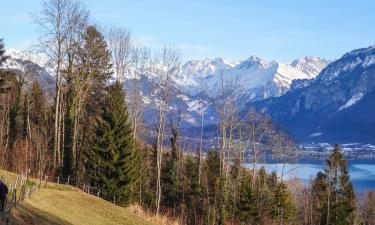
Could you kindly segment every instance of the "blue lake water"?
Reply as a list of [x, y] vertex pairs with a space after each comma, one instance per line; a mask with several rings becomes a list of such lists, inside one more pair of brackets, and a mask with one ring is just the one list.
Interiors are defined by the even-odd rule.
[[[348, 160], [348, 167], [351, 179], [356, 191], [371, 190], [375, 190], [375, 159], [357, 159], [353, 160]], [[284, 178], [286, 179], [297, 178], [301, 179], [305, 183], [309, 182], [318, 172], [323, 170], [326, 161], [320, 160], [300, 160], [296, 162], [292, 162], [285, 164], [284, 173]], [[268, 163], [259, 164], [258, 166], [264, 165], [267, 171], [270, 172], [275, 171], [280, 177], [282, 169], [282, 164], [274, 162], [266, 162]], [[247, 164], [247, 167], [251, 168], [253, 166], [251, 164]]]

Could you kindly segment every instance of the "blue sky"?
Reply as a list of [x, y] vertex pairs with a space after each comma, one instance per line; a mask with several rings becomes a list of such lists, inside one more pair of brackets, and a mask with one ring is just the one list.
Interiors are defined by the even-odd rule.
[[[185, 60], [220, 57], [235, 59], [244, 59], [253, 54], [269, 60], [273, 59], [285, 62], [304, 56], [318, 56], [330, 59], [335, 59], [350, 50], [375, 44], [375, 1], [369, 0], [354, 1], [346, 0], [315, 0], [311, 1], [295, 0], [267, 0], [261, 1], [239, 0], [105, 0], [82, 0], [89, 8], [93, 22], [102, 25], [112, 24], [126, 27], [132, 32], [133, 36], [153, 48], [159, 47], [166, 43], [171, 43], [181, 48]], [[0, 17], [0, 37], [4, 38], [7, 47], [25, 49], [33, 42], [37, 40], [38, 31], [28, 14], [32, 12], [38, 12], [40, 8], [40, 0], [14, 0], [2, 2]]]

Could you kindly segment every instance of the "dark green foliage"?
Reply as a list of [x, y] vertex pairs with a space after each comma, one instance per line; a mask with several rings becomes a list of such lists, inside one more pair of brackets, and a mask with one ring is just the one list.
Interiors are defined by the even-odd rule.
[[64, 127], [64, 161], [62, 173], [65, 177], [71, 175], [77, 179], [80, 172], [82, 172], [82, 160], [81, 158], [82, 152], [88, 151], [89, 142], [95, 137], [94, 131], [95, 121], [101, 112], [101, 106], [105, 101], [103, 93], [105, 92], [111, 73], [111, 64], [110, 53], [107, 47], [107, 44], [102, 34], [93, 26], [88, 26], [82, 36], [82, 42], [76, 43], [69, 54], [68, 65], [65, 72], [68, 90], [64, 97], [66, 108], [64, 118], [65, 122]]
[[313, 183], [312, 189], [314, 202], [315, 214], [316, 215], [314, 219], [317, 223], [328, 225], [335, 224], [349, 225], [354, 223], [355, 201], [355, 196], [352, 183], [351, 183], [346, 161], [344, 158], [339, 146], [335, 144], [335, 147], [329, 158], [326, 162], [326, 166], [323, 173], [322, 172], [318, 173]]
[[294, 217], [295, 211], [293, 202], [286, 185], [286, 184], [282, 182], [277, 184], [276, 189], [274, 195], [272, 207], [273, 207], [272, 214], [273, 219], [274, 219], [281, 222], [280, 224], [284, 224], [286, 222], [291, 221]]
[[199, 224], [204, 218], [204, 202], [203, 195], [199, 181], [198, 175], [199, 161], [198, 157], [186, 157], [184, 168], [186, 168], [183, 173], [182, 185], [184, 199], [183, 201], [186, 206], [186, 224], [192, 225]]
[[207, 185], [212, 188], [209, 189], [209, 194], [211, 199], [215, 199], [215, 196], [217, 191], [219, 187], [220, 173], [220, 160], [219, 153], [216, 151], [212, 150], [208, 152], [206, 161]]
[[115, 84], [109, 87], [108, 102], [103, 108], [103, 112], [97, 126], [95, 138], [91, 146], [91, 150], [87, 154], [87, 171], [92, 183], [101, 189], [103, 195], [106, 199], [111, 200], [115, 197], [117, 202], [125, 205], [130, 203], [133, 199], [133, 192], [139, 176], [139, 172], [136, 165], [139, 165], [137, 161], [138, 157], [134, 147], [131, 125], [128, 120], [128, 115], [125, 103], [125, 97], [120, 83], [116, 82]]
[[239, 157], [237, 157], [233, 160], [233, 164], [231, 167], [229, 175], [228, 185], [227, 192], [228, 192], [227, 207], [226, 211], [228, 215], [228, 217], [232, 219], [231, 220], [235, 219], [238, 208], [237, 209], [238, 203], [238, 197], [241, 180], [241, 173], [243, 170]]
[[[21, 99], [22, 91], [23, 79], [20, 79], [15, 82], [15, 90], [16, 88], [14, 99], [15, 97], [15, 101], [9, 112], [9, 137], [10, 135], [9, 143], [10, 149], [12, 149], [14, 144], [16, 141], [18, 135], [22, 135], [22, 117], [20, 116], [22, 111], [22, 97]], [[12, 162], [12, 154], [10, 154], [10, 159]]]
[[162, 204], [167, 207], [172, 207], [173, 210], [175, 210], [179, 201], [179, 182], [177, 174], [177, 159], [178, 161], [177, 155], [175, 150], [173, 150], [167, 154], [166, 155], [166, 161], [163, 165], [162, 176], [162, 198], [163, 196]]
[[264, 224], [265, 220], [269, 217], [270, 217], [272, 205], [273, 194], [274, 194], [273, 190], [274, 190], [273, 186], [269, 186], [267, 183], [267, 178], [268, 176], [264, 167], [262, 166], [260, 170], [259, 170], [256, 188], [258, 204], [257, 202], [258, 209], [257, 207], [257, 218], [259, 218], [260, 222]]
[[180, 201], [180, 193], [181, 195], [180, 186], [180, 182], [177, 169], [178, 171], [177, 165], [179, 161], [179, 150], [177, 144], [179, 133], [179, 122], [180, 122], [179, 118], [176, 126], [171, 114], [170, 119], [170, 123], [172, 135], [170, 139], [172, 148], [170, 152], [166, 153], [165, 162], [162, 166], [162, 178], [161, 176], [162, 182], [162, 205], [169, 207], [172, 207], [173, 211], [175, 212], [178, 205]]
[[217, 202], [216, 206], [217, 212], [217, 224], [220, 225], [224, 225], [225, 220], [227, 216], [226, 213], [227, 197], [226, 184], [226, 180], [224, 174], [220, 176], [219, 187], [220, 189], [217, 198]]
[[210, 223], [208, 224], [210, 224], [215, 221], [218, 222], [218, 210], [217, 208], [218, 206], [221, 188], [220, 181], [221, 183], [220, 174], [220, 166], [221, 168], [219, 153], [214, 150], [210, 150], [207, 155], [205, 168], [206, 172], [206, 182], [208, 187], [206, 191], [206, 196], [209, 200], [208, 205], [210, 213], [208, 216]]
[[[237, 217], [241, 224], [269, 224], [273, 221], [283, 224], [293, 221], [294, 217], [294, 205], [289, 191], [285, 183], [278, 182], [275, 172], [269, 175], [266, 172], [263, 166], [257, 173], [254, 187], [252, 186], [252, 173], [245, 169], [241, 179], [241, 184], [239, 192], [239, 198], [237, 206]], [[237, 220], [235, 216], [233, 220]]]
[[255, 201], [252, 188], [251, 187], [251, 176], [249, 173], [245, 173], [242, 177], [240, 193], [239, 193], [238, 214], [238, 215], [240, 219], [243, 223], [247, 224], [251, 223], [255, 221], [255, 211], [256, 213]]
[[73, 175], [74, 170], [75, 166], [73, 160], [72, 144], [73, 140], [72, 136], [73, 128], [73, 120], [71, 116], [66, 116], [65, 118], [64, 143], [64, 161], [62, 171], [63, 176], [66, 177]]

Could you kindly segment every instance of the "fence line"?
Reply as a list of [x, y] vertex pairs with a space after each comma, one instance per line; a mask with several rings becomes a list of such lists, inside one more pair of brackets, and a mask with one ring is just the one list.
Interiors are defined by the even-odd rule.
[[81, 190], [85, 193], [101, 198], [114, 204], [116, 204], [116, 196], [110, 196], [104, 192], [100, 188], [90, 185], [89, 183], [77, 181], [69, 177], [58, 176], [56, 177], [44, 176], [44, 178], [35, 179], [36, 182], [29, 182], [29, 177], [30, 171], [19, 174], [18, 176], [8, 181], [2, 177], [0, 178], [8, 187], [9, 191], [6, 199], [4, 204], [3, 211], [1, 211], [0, 220], [0, 225], [5, 224], [9, 224], [9, 214], [12, 208], [16, 208], [18, 204], [26, 199], [31, 197], [34, 192], [43, 187], [47, 187], [48, 183], [49, 182], [68, 185], [77, 188]]
[[92, 195], [98, 197], [116, 204], [116, 196], [111, 196], [107, 194], [101, 189], [99, 187], [93, 186], [89, 183], [81, 181], [77, 181], [73, 179], [69, 176], [68, 177], [58, 176], [56, 177], [46, 176], [44, 177], [45, 185], [47, 185], [47, 182], [51, 182], [59, 184], [68, 185], [79, 189], [83, 191], [84, 193]]
[[22, 173], [15, 178], [11, 179], [8, 181], [1, 177], [1, 179], [8, 187], [8, 193], [3, 206], [0, 217], [0, 224], [9, 224], [9, 215], [10, 211], [12, 208], [16, 208], [19, 203], [24, 201], [26, 199], [31, 197], [31, 195], [41, 187], [42, 180], [37, 180], [37, 182], [35, 183], [30, 183], [29, 180], [29, 174], [28, 172], [24, 173], [26, 174]]

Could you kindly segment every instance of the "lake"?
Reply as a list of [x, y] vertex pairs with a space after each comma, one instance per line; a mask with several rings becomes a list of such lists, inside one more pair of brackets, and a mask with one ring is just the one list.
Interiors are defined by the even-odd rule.
[[[356, 190], [357, 191], [368, 190], [370, 189], [375, 190], [375, 159], [355, 159], [351, 160], [348, 160], [348, 167], [351, 180]], [[320, 160], [314, 160], [302, 159], [295, 162], [290, 162], [285, 165], [284, 174], [285, 179], [298, 178], [302, 180], [303, 182], [308, 183], [318, 172], [323, 170], [326, 161]], [[278, 175], [281, 175], [282, 164], [274, 162], [268, 162], [258, 165], [259, 167], [263, 164], [268, 172], [277, 171]], [[252, 167], [251, 164], [247, 164], [248, 169]]]

